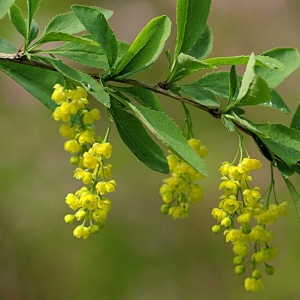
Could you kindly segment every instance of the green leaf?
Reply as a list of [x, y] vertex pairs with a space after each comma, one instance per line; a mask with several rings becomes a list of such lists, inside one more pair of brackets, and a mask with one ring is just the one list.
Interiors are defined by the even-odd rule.
[[159, 111], [164, 111], [163, 107], [156, 96], [152, 91], [136, 86], [130, 86], [126, 87], [118, 87], [118, 91], [119, 90], [125, 93], [133, 98], [141, 104], [146, 107]]
[[180, 86], [180, 89], [189, 96], [196, 102], [202, 105], [209, 107], [218, 107], [220, 106], [219, 102], [214, 94], [214, 93], [209, 90], [208, 90], [191, 85], [186, 85], [184, 86]]
[[[93, 18], [97, 16], [99, 12], [101, 14], [105, 17], [106, 21], [107, 20], [113, 15], [113, 11], [105, 9], [98, 7], [86, 6], [82, 5], [78, 5], [76, 4], [71, 7], [74, 12], [79, 20], [82, 21], [82, 16], [83, 18], [84, 13], [86, 13], [85, 17], [91, 19], [92, 22], [93, 20]], [[86, 21], [84, 20], [84, 22], [88, 22]], [[82, 23], [83, 25], [84, 27], [84, 23]], [[79, 15], [80, 17], [80, 18], [78, 17]]]
[[188, 54], [191, 50], [193, 46], [199, 39], [203, 33], [206, 28], [206, 24], [209, 13], [210, 7], [210, 0], [177, 0], [177, 9], [176, 13], [177, 27], [177, 33], [176, 46], [174, 56], [174, 61], [176, 61], [180, 53]]
[[300, 216], [300, 195], [294, 186], [289, 179], [284, 176], [283, 177], [283, 178], [289, 190], [294, 202], [297, 211], [298, 213], [299, 218]]
[[69, 12], [67, 13], [61, 14], [54, 17], [49, 23], [46, 27], [43, 36], [51, 32], [58, 32], [70, 34], [73, 34], [81, 32], [85, 30], [85, 28], [79, 20], [74, 12]]
[[10, 17], [11, 21], [15, 27], [22, 36], [26, 38], [27, 36], [27, 27], [24, 19], [22, 15], [22, 13], [20, 9], [16, 4], [12, 4], [10, 7]]
[[295, 129], [299, 131], [300, 131], [300, 104], [299, 104], [296, 110], [291, 123], [290, 127]]
[[[99, 45], [90, 39], [82, 37], [77, 36], [73, 36], [73, 34], [81, 32], [85, 30], [84, 25], [80, 21], [74, 12], [69, 12], [62, 14], [58, 15], [52, 19], [46, 27], [44, 32], [40, 39], [36, 42], [35, 47], [48, 42], [57, 41], [67, 41], [83, 43], [94, 45]], [[97, 8], [97, 11], [102, 12], [105, 18], [109, 18], [114, 12], [105, 9]], [[84, 8], [86, 7], [82, 6]]]
[[[191, 86], [200, 90], [206, 90], [210, 91], [214, 94], [222, 98], [227, 99], [229, 98], [229, 72], [214, 72], [206, 75], [201, 78], [195, 82], [191, 84], [187, 85], [182, 85], [181, 88], [184, 87]], [[240, 78], [238, 78], [238, 84], [241, 82]]]
[[255, 105], [267, 102], [271, 99], [269, 88], [266, 82], [255, 74], [254, 68], [256, 60], [254, 54], [252, 54], [249, 60], [244, 74], [239, 92], [237, 98], [234, 102], [234, 107], [242, 106]]
[[[213, 66], [237, 65], [247, 65], [251, 56], [246, 56], [242, 55], [244, 56], [223, 57], [219, 57], [211, 58], [203, 60], [203, 62], [207, 63]], [[285, 65], [276, 59], [271, 57], [260, 55], [256, 55], [255, 58], [255, 65], [265, 68], [272, 69], [279, 71], [279, 72], [285, 70]]]
[[292, 167], [290, 167], [284, 162], [280, 160], [275, 158], [276, 164], [276, 166], [281, 173], [282, 175], [287, 177], [293, 175], [295, 171]]
[[161, 16], [153, 19], [146, 25], [138, 35], [129, 48], [128, 51], [120, 61], [115, 72], [111, 75], [115, 78], [120, 79], [130, 76], [147, 68], [152, 64], [153, 64], [161, 52], [164, 46], [164, 44], [170, 33], [171, 24], [170, 19], [166, 16]]
[[235, 112], [232, 111], [231, 113], [232, 119], [229, 115], [225, 115], [225, 117], [230, 118], [235, 121], [259, 137], [262, 138], [268, 139], [269, 137], [269, 135], [262, 130], [259, 130], [253, 123], [246, 119], [238, 116]]
[[169, 173], [168, 163], [164, 154], [160, 147], [158, 146], [148, 134], [140, 121], [132, 114], [125, 110], [120, 108], [112, 101], [112, 105], [110, 111], [113, 117], [117, 127], [120, 136], [123, 141], [131, 151], [137, 158], [139, 160], [149, 168], [162, 173]]
[[64, 80], [62, 75], [58, 72], [53, 71], [32, 66], [9, 61], [0, 60], [0, 69], [26, 89], [30, 93], [40, 101], [47, 107], [52, 111], [56, 108], [56, 104], [51, 98], [53, 90], [53, 86], [57, 83], [63, 84]]
[[206, 27], [204, 31], [200, 37], [196, 42], [191, 49], [187, 54], [196, 58], [199, 60], [201, 60], [207, 57], [211, 51], [213, 46], [213, 37], [211, 29], [207, 26]]
[[117, 58], [118, 50], [118, 46], [116, 38], [111, 28], [105, 18], [105, 17], [98, 9], [89, 7], [82, 6], [78, 6], [74, 5], [72, 8], [78, 18], [84, 26], [91, 34], [94, 40], [99, 43], [102, 47], [106, 54], [107, 58], [110, 68], [112, 68]]
[[49, 42], [60, 41], [68, 41], [73, 42], [82, 43], [90, 45], [98, 45], [97, 43], [92, 40], [89, 39], [84, 37], [74, 36], [66, 33], [58, 32], [49, 32], [42, 37], [36, 42], [35, 47]]
[[28, 27], [30, 28], [33, 17], [35, 13], [38, 8], [40, 1], [41, 0], [27, 0], [28, 16]]
[[272, 89], [270, 89], [270, 92], [271, 98], [269, 102], [262, 103], [261, 106], [269, 108], [278, 109], [283, 112], [288, 113], [292, 112], [290, 110], [281, 97], [277, 92], [276, 90]]
[[83, 87], [89, 86], [89, 88], [88, 92], [97, 100], [101, 103], [108, 107], [110, 106], [109, 97], [108, 93], [105, 92], [102, 86], [93, 79], [93, 78], [86, 74], [75, 69], [70, 67], [59, 60], [51, 58], [39, 57], [39, 59], [40, 59], [51, 65], [56, 69], [63, 74], [63, 76], [68, 78], [78, 83], [79, 84], [85, 86]]
[[226, 118], [226, 116], [222, 114], [221, 117], [222, 122], [225, 127], [226, 127], [229, 132], [237, 131], [236, 130], [236, 128], [234, 124], [230, 119]]
[[130, 103], [127, 103], [127, 106], [132, 110], [135, 115], [166, 147], [193, 167], [198, 171], [205, 176], [207, 176], [207, 174], [204, 162], [200, 156], [190, 147], [186, 140], [181, 131], [171, 118], [164, 113], [147, 108], [143, 107], [137, 107]]
[[7, 14], [10, 8], [10, 5], [14, 3], [16, 1], [14, 0], [1, 0], [0, 11], [0, 20]]
[[263, 132], [270, 137], [268, 139], [262, 138], [263, 143], [274, 153], [279, 157], [289, 166], [295, 165], [300, 159], [300, 132], [292, 128], [289, 128], [283, 125], [279, 124], [252, 124], [256, 129]]
[[30, 26], [30, 30], [28, 38], [28, 44], [30, 44], [37, 36], [39, 31], [39, 27], [37, 23], [33, 18]]
[[256, 134], [252, 133], [251, 134], [252, 136], [259, 149], [263, 156], [271, 162], [274, 162], [275, 158], [274, 154], [264, 143], [261, 138], [259, 138]]
[[236, 71], [235, 65], [232, 65], [231, 70], [230, 68], [229, 83], [229, 100], [231, 101], [236, 93], [238, 86], [238, 77]]
[[[107, 58], [104, 51], [101, 46], [89, 45], [81, 43], [72, 42], [68, 42], [60, 46], [52, 49], [39, 52], [40, 53], [47, 53], [59, 55], [84, 65], [92, 67], [97, 68], [107, 69], [109, 67], [108, 63]], [[117, 61], [124, 56], [129, 47], [127, 43], [118, 41], [118, 50]]]
[[205, 63], [189, 55], [182, 53], [180, 53], [177, 59], [177, 62], [174, 67], [172, 71], [172, 75], [169, 77], [168, 82], [174, 82], [179, 80], [195, 72], [206, 69], [214, 69], [215, 67]]
[[14, 46], [8, 41], [2, 38], [0, 38], [0, 51], [1, 53], [12, 54], [17, 52], [19, 50]]
[[267, 56], [278, 60], [285, 66], [285, 70], [280, 70], [263, 68], [258, 66], [255, 67], [255, 71], [258, 76], [262, 78], [266, 81], [270, 88], [275, 88], [294, 71], [300, 66], [300, 57], [299, 53], [297, 49], [289, 48], [277, 48], [264, 53], [260, 55]]

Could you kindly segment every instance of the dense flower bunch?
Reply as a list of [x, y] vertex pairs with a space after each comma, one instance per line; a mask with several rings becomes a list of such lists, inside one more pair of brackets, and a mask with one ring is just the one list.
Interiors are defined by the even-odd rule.
[[[203, 196], [203, 190], [201, 186], [194, 182], [204, 177], [200, 173], [184, 161], [174, 154], [170, 153], [167, 158], [170, 171], [172, 172], [171, 177], [165, 179], [163, 184], [160, 189], [160, 194], [164, 203], [161, 207], [162, 213], [171, 215], [173, 219], [184, 218], [188, 216], [190, 205], [190, 203], [197, 203], [201, 201]], [[200, 157], [205, 158], [208, 153], [207, 147], [202, 145], [201, 141], [194, 138], [187, 140], [189, 144]]]
[[277, 221], [278, 216], [285, 214], [287, 203], [275, 204], [269, 204], [270, 193], [268, 193], [265, 204], [260, 189], [257, 185], [251, 189], [250, 182], [253, 178], [248, 174], [253, 170], [259, 170], [262, 164], [259, 160], [248, 158], [244, 158], [237, 166], [233, 165], [226, 161], [222, 165], [219, 170], [222, 176], [222, 181], [219, 187], [223, 192], [219, 205], [212, 210], [212, 217], [220, 223], [212, 227], [212, 231], [217, 234], [224, 231], [226, 242], [231, 242], [233, 246], [233, 251], [235, 255], [233, 262], [235, 265], [235, 274], [244, 274], [247, 263], [253, 266], [252, 275], [245, 280], [244, 285], [246, 290], [251, 291], [257, 291], [263, 287], [259, 266], [264, 264], [265, 273], [269, 275], [273, 275], [275, 268], [267, 263], [277, 256], [277, 247], [270, 246], [271, 241], [274, 234], [266, 226]]
[[97, 108], [90, 110], [88, 107], [87, 92], [82, 86], [72, 90], [66, 89], [60, 85], [56, 84], [51, 98], [58, 104], [53, 113], [53, 118], [57, 121], [61, 120], [65, 123], [60, 126], [60, 132], [62, 136], [68, 139], [63, 146], [65, 150], [73, 155], [70, 160], [71, 164], [78, 165], [74, 172], [74, 177], [83, 182], [85, 186], [74, 193], [69, 193], [65, 199], [70, 208], [74, 210], [74, 214], [67, 214], [65, 217], [65, 222], [71, 224], [76, 220], [81, 223], [73, 230], [74, 237], [87, 239], [91, 233], [97, 233], [100, 228], [104, 226], [107, 215], [111, 207], [111, 202], [105, 195], [115, 191], [116, 187], [116, 181], [112, 179], [112, 168], [111, 164], [106, 164], [105, 160], [110, 158], [112, 154], [112, 145], [95, 134], [93, 122], [100, 119], [100, 112]]

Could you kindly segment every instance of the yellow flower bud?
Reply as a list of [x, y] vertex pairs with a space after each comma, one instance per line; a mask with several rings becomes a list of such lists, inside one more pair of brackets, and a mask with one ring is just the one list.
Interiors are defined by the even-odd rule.
[[89, 229], [91, 233], [95, 233], [99, 232], [100, 229], [99, 226], [98, 226], [94, 224], [90, 226]]
[[254, 278], [250, 277], [248, 278], [246, 278], [244, 284], [246, 290], [251, 291], [257, 291], [263, 287], [262, 281], [259, 279]]
[[83, 210], [82, 209], [78, 210], [75, 214], [75, 217], [77, 221], [81, 221], [85, 218], [86, 214], [87, 213]]
[[244, 273], [245, 271], [245, 266], [243, 265], [239, 265], [235, 266], [235, 270], [234, 268], [235, 274], [240, 275]]
[[70, 224], [72, 224], [74, 222], [75, 218], [75, 216], [70, 214], [67, 214], [64, 218], [65, 223]]
[[222, 230], [222, 226], [220, 225], [213, 225], [212, 228], [212, 232], [215, 234], [217, 234], [221, 232]]
[[254, 271], [253, 269], [252, 276], [253, 277], [257, 279], [261, 278], [261, 273], [259, 269], [255, 269]]
[[221, 222], [221, 225], [225, 227], [229, 227], [231, 224], [231, 219], [228, 217], [224, 218]]
[[80, 151], [81, 150], [81, 146], [80, 145], [77, 141], [78, 140], [73, 139], [71, 140], [70, 140], [66, 142], [65, 141], [64, 147], [65, 151], [69, 152], [70, 153], [76, 153]]

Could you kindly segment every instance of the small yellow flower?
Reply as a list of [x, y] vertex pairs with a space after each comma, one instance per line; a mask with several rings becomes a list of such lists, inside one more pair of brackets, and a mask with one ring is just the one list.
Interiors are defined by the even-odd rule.
[[103, 194], [114, 192], [116, 188], [116, 182], [115, 180], [111, 180], [106, 182], [103, 181], [99, 182], [96, 184], [96, 188], [100, 195], [105, 195]]
[[76, 134], [76, 130], [73, 125], [72, 127], [70, 124], [62, 124], [60, 127], [59, 131], [62, 136], [69, 139], [74, 139]]
[[83, 116], [83, 123], [86, 124], [93, 124], [95, 120], [99, 120], [100, 118], [100, 111], [96, 108], [89, 111], [85, 112]]
[[249, 251], [248, 245], [242, 242], [235, 242], [233, 246], [233, 252], [237, 255], [243, 257], [247, 255]]
[[68, 98], [69, 98], [73, 101], [77, 101], [82, 99], [83, 98], [87, 98], [88, 94], [86, 90], [82, 87], [77, 86], [76, 89], [77, 90], [69, 90], [67, 94]]
[[76, 195], [75, 195], [71, 193], [70, 193], [66, 196], [65, 201], [69, 206], [71, 209], [76, 210], [80, 207], [79, 204], [79, 200]]
[[189, 208], [189, 204], [185, 203], [183, 203], [178, 206], [174, 206], [169, 209], [169, 213], [175, 221], [175, 219], [180, 219], [184, 218], [188, 216]]
[[226, 232], [223, 233], [226, 234], [225, 238], [227, 243], [228, 242], [230, 241], [232, 242], [236, 242], [241, 238], [242, 234], [241, 230], [237, 229], [231, 229]]
[[67, 100], [66, 91], [65, 93], [64, 87], [59, 84], [55, 84], [54, 87], [55, 90], [53, 92], [51, 98], [54, 101], [58, 104], [60, 105], [61, 104], [65, 101]]
[[107, 159], [111, 157], [112, 153], [112, 145], [110, 143], [106, 142], [107, 143], [94, 143], [92, 149], [91, 147], [91, 152], [93, 152], [97, 154], [97, 155], [101, 155], [105, 158]]
[[241, 166], [242, 164], [243, 168], [249, 171], [250, 170], [256, 170], [260, 169], [262, 165], [261, 161], [257, 160], [258, 159], [244, 158], [242, 161]]
[[224, 193], [227, 195], [236, 195], [237, 193], [238, 187], [238, 183], [237, 181], [225, 180], [224, 181], [223, 180], [219, 186], [219, 190], [220, 190], [224, 189]]
[[70, 141], [65, 142], [64, 147], [65, 151], [69, 152], [70, 153], [76, 153], [80, 151], [81, 150], [81, 146], [78, 142], [77, 140], [73, 139], [72, 140], [68, 140]]
[[263, 287], [262, 281], [259, 279], [254, 278], [252, 277], [248, 277], [250, 278], [246, 278], [244, 285], [246, 290], [248, 291], [252, 291], [256, 292], [257, 291]]
[[220, 172], [222, 176], [226, 176], [228, 173], [228, 168], [230, 167], [230, 163], [227, 161], [225, 161], [225, 163], [224, 161], [219, 169]]
[[98, 209], [94, 211], [93, 214], [93, 219], [97, 222], [103, 223], [107, 218], [107, 211], [106, 211], [102, 209]]
[[225, 200], [223, 205], [223, 209], [228, 213], [231, 214], [238, 210], [240, 207], [240, 202], [237, 200], [236, 200], [235, 196], [231, 195], [231, 197]]
[[98, 161], [97, 157], [96, 157], [88, 152], [85, 152], [83, 156], [83, 165], [88, 168], [93, 169], [95, 169], [99, 161]]
[[162, 198], [163, 202], [168, 203], [174, 202], [172, 201], [174, 200], [173, 197], [174, 189], [172, 189], [170, 185], [166, 184], [163, 184], [160, 189], [159, 192]]
[[218, 221], [220, 222], [225, 218], [227, 217], [227, 213], [221, 209], [217, 208], [213, 208], [212, 213], [211, 213], [213, 217], [214, 218]]
[[94, 142], [95, 140], [95, 136], [93, 131], [91, 130], [86, 130], [82, 132], [81, 132], [79, 136], [78, 135], [78, 140], [80, 144], [90, 143], [90, 144]]

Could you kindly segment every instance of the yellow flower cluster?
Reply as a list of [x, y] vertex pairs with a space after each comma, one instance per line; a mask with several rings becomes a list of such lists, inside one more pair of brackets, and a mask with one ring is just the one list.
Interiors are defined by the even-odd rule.
[[100, 119], [100, 111], [96, 108], [91, 110], [88, 108], [87, 91], [82, 87], [77, 87], [73, 90], [66, 89], [59, 84], [55, 84], [52, 99], [58, 104], [53, 113], [53, 118], [58, 121], [61, 120], [65, 123], [60, 126], [60, 132], [62, 136], [68, 139], [63, 146], [65, 150], [73, 155], [70, 160], [71, 163], [78, 166], [74, 172], [74, 177], [82, 182], [86, 185], [74, 193], [70, 193], [66, 196], [65, 200], [71, 209], [75, 211], [74, 214], [67, 214], [64, 219], [67, 224], [71, 224], [76, 220], [81, 223], [73, 231], [74, 237], [87, 239], [91, 233], [97, 233], [100, 228], [104, 226], [107, 215], [111, 207], [111, 202], [105, 195], [115, 191], [116, 187], [116, 181], [112, 179], [112, 168], [111, 164], [106, 164], [105, 160], [110, 158], [112, 154], [112, 148], [111, 144], [103, 140], [95, 134], [93, 122]]
[[[163, 184], [160, 189], [160, 194], [164, 203], [161, 207], [161, 213], [171, 215], [173, 219], [184, 218], [188, 216], [190, 205], [190, 203], [197, 203], [201, 201], [203, 196], [203, 188], [194, 182], [204, 177], [200, 173], [173, 153], [171, 153], [167, 158], [170, 171], [172, 172], [171, 177], [165, 179]], [[194, 138], [187, 140], [189, 144], [200, 157], [205, 158], [208, 153], [207, 147], [202, 145], [201, 141]]]
[[259, 160], [248, 158], [244, 158], [238, 166], [233, 165], [226, 161], [222, 165], [219, 170], [222, 176], [222, 181], [219, 187], [223, 192], [219, 205], [212, 210], [212, 217], [217, 220], [219, 224], [213, 226], [212, 231], [216, 234], [224, 231], [226, 242], [231, 242], [233, 246], [233, 251], [235, 255], [233, 262], [235, 265], [235, 274], [244, 274], [246, 265], [250, 263], [253, 268], [252, 275], [245, 280], [244, 285], [246, 290], [251, 291], [257, 291], [263, 287], [259, 265], [264, 265], [266, 275], [272, 275], [276, 269], [267, 263], [276, 257], [278, 248], [270, 245], [274, 233], [268, 229], [266, 225], [276, 222], [278, 216], [286, 214], [287, 201], [280, 204], [269, 204], [269, 193], [267, 201], [263, 205], [263, 199], [260, 190], [258, 186], [251, 188], [250, 185], [252, 178], [249, 174], [251, 170], [257, 170], [262, 166]]

